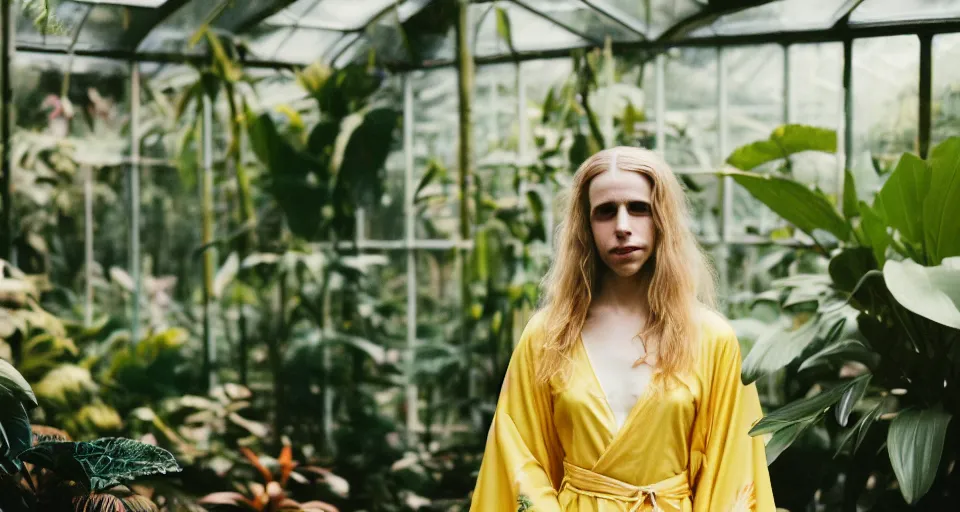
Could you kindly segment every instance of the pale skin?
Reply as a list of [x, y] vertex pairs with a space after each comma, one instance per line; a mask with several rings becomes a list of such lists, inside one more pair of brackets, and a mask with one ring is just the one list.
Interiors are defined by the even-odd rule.
[[[649, 260], [656, 242], [656, 231], [652, 214], [652, 186], [649, 178], [641, 174], [612, 168], [592, 178], [589, 187], [589, 215], [594, 242], [604, 266], [598, 293], [593, 298], [582, 333], [583, 343], [619, 429], [630, 411], [646, 390], [656, 365], [656, 340], [641, 340], [637, 335], [645, 327], [649, 311], [646, 296], [647, 285], [640, 271]], [[635, 363], [646, 355], [645, 363]]]

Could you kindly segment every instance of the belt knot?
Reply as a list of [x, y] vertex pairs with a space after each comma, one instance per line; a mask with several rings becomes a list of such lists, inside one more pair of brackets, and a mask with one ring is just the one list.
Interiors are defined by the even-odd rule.
[[655, 512], [663, 512], [657, 499], [667, 502], [678, 502], [691, 495], [689, 484], [685, 473], [678, 474], [660, 481], [653, 484], [640, 486], [627, 483], [613, 478], [572, 464], [564, 460], [564, 477], [560, 490], [567, 489], [577, 494], [618, 501], [630, 504], [629, 512], [637, 512], [648, 500], [652, 506]]

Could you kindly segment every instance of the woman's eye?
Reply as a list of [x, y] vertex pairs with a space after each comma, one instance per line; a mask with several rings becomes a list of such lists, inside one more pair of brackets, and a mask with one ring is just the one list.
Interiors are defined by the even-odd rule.
[[605, 218], [610, 217], [615, 215], [616, 211], [616, 206], [611, 204], [605, 204], [597, 207], [594, 211], [594, 215], [599, 218]]
[[635, 201], [629, 203], [628, 207], [631, 214], [640, 215], [647, 215], [651, 213], [651, 208], [649, 203], [642, 201]]

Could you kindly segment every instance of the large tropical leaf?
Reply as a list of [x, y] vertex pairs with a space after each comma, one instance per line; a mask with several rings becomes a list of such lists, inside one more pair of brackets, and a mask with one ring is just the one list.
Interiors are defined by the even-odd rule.
[[816, 353], [804, 360], [802, 364], [798, 367], [798, 371], [802, 371], [819, 365], [832, 363], [838, 366], [844, 362], [853, 361], [858, 361], [870, 367], [874, 367], [879, 361], [879, 355], [865, 346], [862, 342], [852, 339], [846, 339], [837, 343], [827, 345]]
[[765, 374], [775, 371], [794, 361], [816, 339], [819, 328], [819, 317], [812, 318], [796, 329], [792, 328], [790, 317], [785, 316], [780, 319], [778, 324], [766, 332], [757, 340], [744, 359], [741, 374], [741, 379], [744, 384], [752, 383]]
[[63, 364], [48, 372], [41, 381], [36, 384], [34, 388], [37, 395], [44, 404], [45, 408], [50, 407], [62, 411], [75, 410], [90, 402], [99, 388], [92, 376], [89, 369], [75, 364]]
[[886, 252], [892, 241], [891, 233], [888, 233], [886, 224], [879, 214], [865, 202], [859, 201], [859, 210], [861, 218], [861, 227], [864, 237], [864, 241], [872, 250], [878, 266], [882, 267], [886, 260]]
[[179, 374], [181, 367], [186, 361], [181, 349], [189, 339], [189, 332], [180, 328], [170, 328], [156, 333], [142, 340], [135, 346], [127, 345], [114, 352], [108, 368], [104, 375], [107, 381], [125, 390], [128, 395], [139, 400], [147, 399], [161, 399], [168, 395], [180, 396], [186, 389], [183, 380]]
[[914, 504], [929, 490], [933, 483], [939, 466], [948, 425], [952, 416], [940, 407], [921, 410], [913, 409], [900, 412], [891, 423], [887, 438], [887, 446], [891, 463], [900, 486], [901, 493], [909, 504]]
[[748, 433], [752, 436], [774, 432], [821, 415], [829, 407], [835, 404], [851, 388], [858, 385], [862, 381], [867, 379], [871, 376], [867, 374], [845, 382], [811, 397], [792, 402], [770, 413], [760, 420]]
[[268, 113], [257, 116], [248, 110], [247, 117], [250, 121], [248, 127], [249, 137], [254, 151], [258, 158], [267, 168], [269, 176], [267, 189], [284, 212], [287, 223], [293, 233], [308, 238], [316, 235], [323, 220], [323, 208], [327, 203], [329, 195], [327, 184], [321, 180], [310, 178], [311, 172], [320, 172], [321, 166], [307, 155], [299, 151], [282, 136]]
[[321, 84], [311, 94], [318, 102], [321, 112], [326, 118], [341, 119], [354, 112], [358, 111], [368, 102], [370, 97], [380, 86], [385, 76], [382, 71], [363, 64], [352, 64], [342, 68], [326, 72], [321, 65], [312, 78], [315, 84]]
[[[383, 178], [381, 174], [388, 155], [393, 148], [394, 136], [402, 114], [394, 108], [382, 107], [371, 111], [364, 116], [362, 122], [349, 135], [339, 167], [335, 169], [339, 182], [348, 182], [354, 198], [358, 201], [364, 199], [379, 201]], [[334, 157], [334, 163], [339, 160]]]
[[898, 231], [911, 242], [919, 245], [924, 239], [924, 204], [930, 184], [930, 170], [926, 162], [914, 155], [905, 153], [901, 158], [895, 170], [887, 180], [874, 200], [873, 208], [887, 223]]
[[33, 381], [39, 380], [47, 373], [55, 368], [60, 364], [71, 357], [76, 357], [80, 351], [72, 339], [44, 333], [32, 337], [24, 346], [24, 355], [20, 370], [26, 379]]
[[819, 419], [820, 415], [815, 415], [780, 429], [773, 433], [770, 439], [766, 444], [765, 448], [766, 460], [768, 465], [773, 463], [779, 456], [784, 451], [795, 441], [799, 438], [799, 436]]
[[793, 180], [776, 176], [738, 171], [726, 171], [720, 174], [731, 176], [752, 195], [790, 223], [811, 236], [815, 236], [815, 230], [823, 230], [832, 234], [841, 241], [849, 240], [850, 226], [829, 201], [820, 191], [815, 191], [800, 183]]
[[781, 126], [775, 129], [768, 140], [755, 142], [736, 149], [727, 159], [727, 163], [743, 171], [749, 171], [769, 162], [786, 158], [795, 154], [806, 151], [815, 151], [831, 153], [835, 153], [837, 149], [837, 131], [810, 126], [793, 124]]
[[944, 259], [942, 264], [934, 267], [924, 267], [911, 260], [897, 261], [887, 261], [883, 269], [883, 275], [887, 286], [894, 298], [907, 309], [921, 316], [956, 329], [960, 329], [960, 256]]
[[19, 401], [26, 402], [30, 408], [37, 406], [37, 399], [31, 387], [20, 373], [11, 364], [0, 358], [0, 398], [7, 397], [12, 397]]
[[161, 448], [134, 440], [122, 438], [103, 438], [88, 442], [53, 442], [41, 443], [27, 450], [20, 455], [22, 460], [53, 471], [62, 477], [76, 482], [92, 492], [98, 492], [139, 477], [181, 471], [180, 467], [171, 453]]
[[957, 220], [960, 216], [960, 137], [951, 137], [934, 148], [929, 159], [930, 165], [930, 187], [923, 206], [923, 220], [925, 231], [924, 239], [929, 264], [936, 265], [946, 258], [960, 255], [960, 224]]
[[19, 457], [20, 453], [30, 447], [32, 443], [32, 433], [28, 414], [22, 402], [10, 396], [0, 396], [0, 474], [14, 474], [23, 467]]

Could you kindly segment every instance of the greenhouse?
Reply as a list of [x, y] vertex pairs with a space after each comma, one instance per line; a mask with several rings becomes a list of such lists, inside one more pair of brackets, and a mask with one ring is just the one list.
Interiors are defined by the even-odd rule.
[[[0, 118], [0, 512], [142, 510], [467, 511], [490, 507], [475, 501], [481, 464], [504, 434], [494, 417], [503, 406], [519, 343], [543, 305], [550, 266], [556, 261], [575, 171], [604, 148], [628, 146], [651, 149], [669, 164], [690, 208], [689, 226], [716, 272], [717, 308], [735, 334], [741, 357], [725, 369], [757, 396], [763, 415], [744, 427], [743, 439], [756, 439], [777, 507], [758, 499], [732, 511], [960, 510], [960, 0], [2, 0], [2, 118]], [[669, 500], [636, 483], [633, 497], [581, 498], [562, 510], [674, 511]], [[726, 512], [710, 498], [694, 468], [690, 470], [693, 510]], [[561, 510], [503, 485], [511, 510]], [[705, 448], [695, 465], [728, 468]], [[584, 508], [584, 498], [618, 501], [612, 508]], [[547, 466], [535, 453], [516, 466]]]

